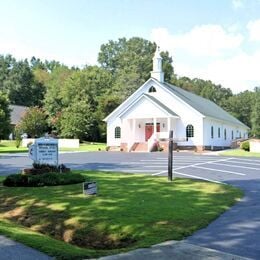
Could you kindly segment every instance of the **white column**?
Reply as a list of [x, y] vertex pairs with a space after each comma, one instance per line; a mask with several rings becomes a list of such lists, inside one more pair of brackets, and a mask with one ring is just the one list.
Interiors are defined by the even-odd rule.
[[153, 130], [154, 136], [156, 136], [157, 132], [157, 122], [156, 118], [153, 118], [153, 122], [154, 132]]
[[136, 119], [133, 119], [133, 123], [132, 136], [132, 141], [135, 142], [135, 138], [136, 128]]
[[167, 119], [167, 128], [168, 134], [171, 129], [171, 119], [169, 116]]

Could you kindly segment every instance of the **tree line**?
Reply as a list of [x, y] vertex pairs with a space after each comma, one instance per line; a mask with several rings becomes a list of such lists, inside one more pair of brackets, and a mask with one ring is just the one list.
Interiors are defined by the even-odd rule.
[[[0, 55], [0, 138], [6, 138], [10, 128], [10, 112], [7, 105], [11, 104], [31, 107], [16, 128], [17, 134], [24, 132], [36, 137], [47, 131], [61, 137], [92, 141], [104, 141], [106, 136], [105, 124], [102, 120], [149, 78], [152, 67], [152, 58], [156, 48], [156, 44], [142, 38], [134, 37], [129, 39], [121, 38], [101, 45], [98, 57], [98, 65], [81, 67], [69, 67], [56, 61], [43, 61], [34, 57], [29, 60], [17, 60], [10, 55]], [[163, 69], [165, 73], [165, 81], [211, 100], [233, 115], [251, 128], [251, 135], [260, 136], [260, 88], [256, 87], [254, 91], [245, 91], [234, 95], [230, 89], [217, 85], [210, 81], [196, 78], [180, 77], [174, 73], [172, 58], [167, 51], [161, 53], [163, 60]]]

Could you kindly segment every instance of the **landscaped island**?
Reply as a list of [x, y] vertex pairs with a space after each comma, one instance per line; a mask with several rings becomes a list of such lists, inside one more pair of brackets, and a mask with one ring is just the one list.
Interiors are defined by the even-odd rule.
[[[125, 174], [88, 171], [78, 171], [73, 174], [81, 174], [88, 180], [96, 181], [98, 186], [98, 195], [90, 196], [83, 195], [81, 183], [72, 185], [40, 187], [10, 187], [0, 186], [0, 233], [46, 253], [59, 259], [79, 259], [117, 253], [123, 251], [141, 247], [145, 247], [168, 240], [180, 240], [197, 230], [206, 226], [237, 201], [243, 195], [239, 189], [227, 185], [223, 185], [188, 179], [176, 179], [169, 183], [165, 177], [155, 177], [144, 175]], [[1, 177], [1, 181], [5, 178]]]

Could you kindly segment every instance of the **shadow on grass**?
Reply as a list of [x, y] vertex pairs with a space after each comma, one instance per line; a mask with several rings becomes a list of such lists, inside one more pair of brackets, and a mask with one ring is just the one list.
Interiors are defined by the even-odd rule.
[[81, 184], [63, 186], [34, 188], [11, 188], [1, 187], [0, 210], [0, 217], [15, 222], [56, 239], [84, 248], [95, 249], [93, 255], [98, 255], [100, 249], [103, 253], [110, 249], [112, 254], [120, 249], [131, 249], [139, 247], [144, 247], [170, 239], [180, 240], [206, 225], [222, 213], [242, 195], [237, 189], [227, 186], [186, 179], [176, 179], [173, 183], [167, 182], [166, 178], [137, 175], [84, 171], [88, 179], [98, 181], [98, 196], [83, 196]]

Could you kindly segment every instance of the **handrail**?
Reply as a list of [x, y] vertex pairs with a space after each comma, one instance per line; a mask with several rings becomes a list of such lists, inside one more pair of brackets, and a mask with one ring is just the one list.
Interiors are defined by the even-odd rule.
[[149, 153], [152, 149], [154, 145], [158, 140], [158, 133], [153, 133], [149, 139], [148, 138], [147, 144], [148, 142], [147, 149]]

